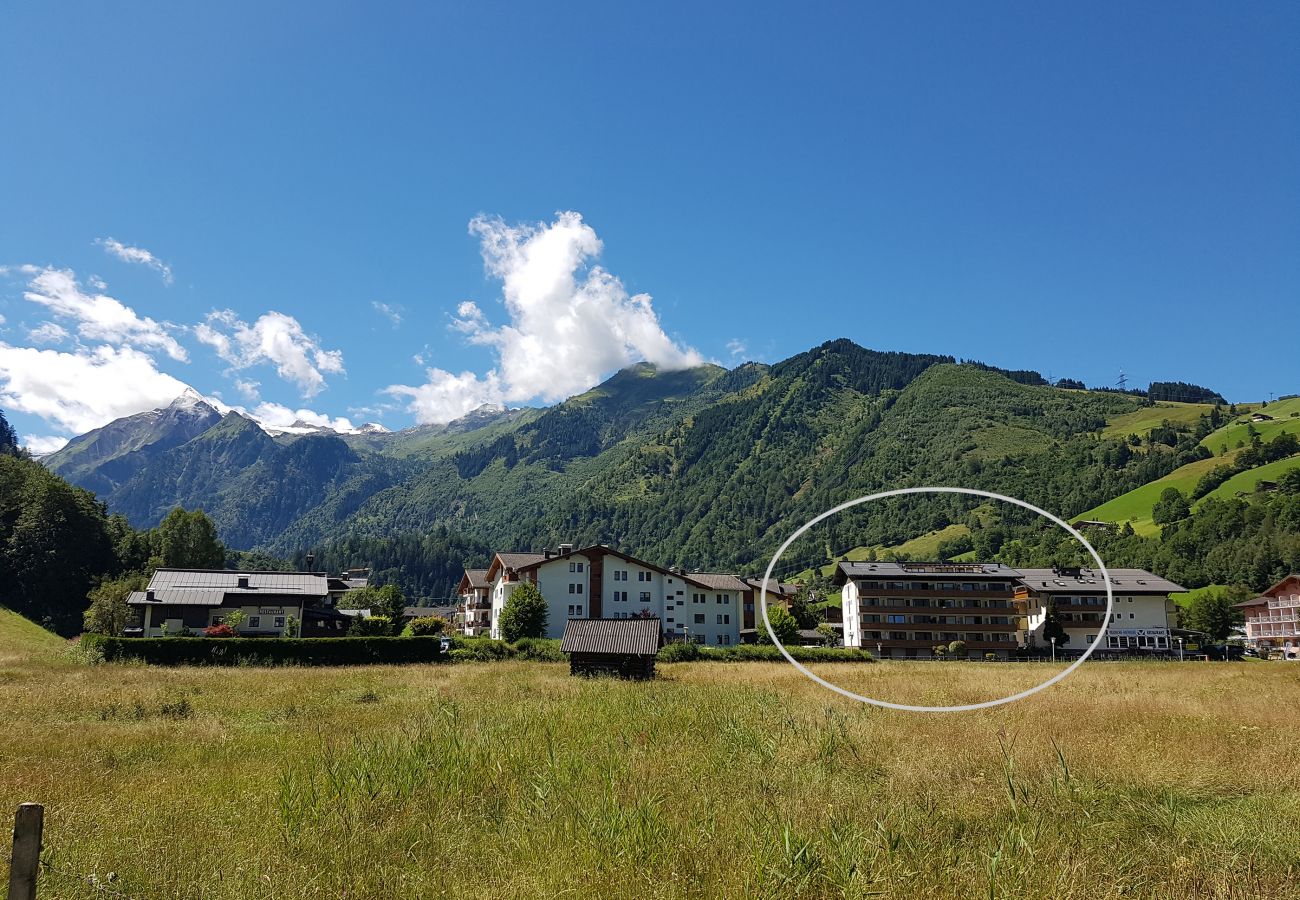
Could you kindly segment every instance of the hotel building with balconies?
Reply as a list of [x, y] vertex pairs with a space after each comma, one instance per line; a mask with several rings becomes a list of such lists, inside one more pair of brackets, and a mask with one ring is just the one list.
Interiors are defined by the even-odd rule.
[[1300, 575], [1291, 574], [1265, 591], [1259, 597], [1236, 604], [1244, 613], [1246, 638], [1249, 645], [1263, 652], [1281, 650], [1285, 659], [1300, 659]]

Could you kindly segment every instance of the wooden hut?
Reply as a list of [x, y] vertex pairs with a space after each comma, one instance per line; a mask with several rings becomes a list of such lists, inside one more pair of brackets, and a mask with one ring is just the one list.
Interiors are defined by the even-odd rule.
[[566, 624], [560, 650], [569, 655], [571, 675], [598, 675], [605, 674], [634, 679], [649, 679], [655, 676], [655, 659], [661, 643], [661, 625], [659, 617], [618, 619], [570, 619]]

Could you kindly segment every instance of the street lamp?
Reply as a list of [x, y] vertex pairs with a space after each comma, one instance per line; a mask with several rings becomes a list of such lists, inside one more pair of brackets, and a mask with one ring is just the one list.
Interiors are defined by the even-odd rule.
[[882, 658], [882, 644], [878, 640], [877, 645], [877, 658], [878, 660]]
[[1179, 646], [1179, 658], [1180, 662], [1184, 660], [1184, 646], [1183, 648], [1184, 640], [1181, 636], [1176, 638]]
[[1051, 635], [1050, 639], [1051, 647], [1051, 654], [1052, 661], [1054, 664], [1056, 660], [1055, 653], [1056, 637]]

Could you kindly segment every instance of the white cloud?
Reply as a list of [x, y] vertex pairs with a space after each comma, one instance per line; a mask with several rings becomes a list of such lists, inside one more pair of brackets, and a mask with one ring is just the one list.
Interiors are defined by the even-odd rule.
[[395, 329], [401, 325], [403, 309], [399, 306], [394, 306], [378, 301], [372, 301], [372, 307], [382, 315], [389, 319]]
[[308, 336], [294, 317], [274, 311], [263, 314], [252, 326], [240, 320], [231, 309], [212, 313], [193, 330], [199, 340], [213, 347], [221, 358], [237, 369], [244, 369], [260, 363], [275, 364], [279, 376], [296, 384], [305, 396], [313, 396], [325, 387], [324, 373], [344, 373], [342, 351], [323, 349], [314, 337]]
[[357, 429], [347, 417], [333, 417], [308, 409], [300, 409], [294, 410], [280, 404], [269, 402], [262, 402], [248, 414], [264, 425], [277, 429], [290, 427], [299, 422], [329, 428], [343, 433], [355, 431]]
[[727, 342], [726, 347], [733, 361], [740, 361], [745, 357], [748, 352], [747, 344], [742, 340], [738, 338], [733, 338]]
[[58, 436], [27, 435], [22, 440], [22, 445], [35, 456], [41, 456], [55, 452], [67, 444], [69, 438]]
[[248, 379], [235, 379], [234, 386], [239, 393], [251, 402], [256, 402], [260, 397], [259, 389], [261, 383]]
[[114, 239], [110, 237], [98, 239], [94, 242], [103, 246], [108, 253], [122, 261], [146, 265], [160, 274], [164, 282], [169, 285], [173, 282], [173, 275], [169, 266], [148, 250], [143, 248], [125, 245]]
[[52, 322], [46, 322], [34, 328], [28, 328], [28, 335], [30, 340], [39, 344], [56, 344], [65, 341], [69, 336], [67, 331], [61, 326]]
[[602, 252], [602, 242], [577, 212], [563, 212], [550, 224], [510, 226], [499, 219], [479, 217], [470, 222], [470, 231], [480, 239], [486, 271], [501, 281], [508, 324], [494, 327], [474, 302], [461, 303], [452, 326], [473, 344], [491, 348], [497, 364], [482, 378], [469, 371], [456, 375], [434, 366], [426, 371], [428, 381], [423, 386], [391, 385], [386, 392], [409, 399], [409, 407], [421, 422], [445, 422], [484, 403], [502, 404], [533, 399], [555, 402], [593, 386], [614, 371], [642, 359], [666, 369], [681, 369], [705, 362], [696, 350], [676, 344], [662, 329], [648, 294], [630, 295], [618, 278], [591, 262]]
[[186, 384], [157, 370], [151, 357], [131, 347], [102, 346], [72, 353], [53, 350], [10, 346], [0, 342], [0, 406], [35, 415], [77, 434], [103, 425], [116, 418], [167, 405], [185, 390]]
[[57, 317], [76, 321], [78, 334], [82, 339], [153, 350], [162, 350], [175, 360], [184, 361], [188, 359], [187, 351], [169, 334], [170, 323], [159, 323], [151, 318], [139, 316], [134, 310], [107, 294], [84, 292], [72, 271], [52, 268], [36, 269], [24, 297], [29, 301], [46, 307]]

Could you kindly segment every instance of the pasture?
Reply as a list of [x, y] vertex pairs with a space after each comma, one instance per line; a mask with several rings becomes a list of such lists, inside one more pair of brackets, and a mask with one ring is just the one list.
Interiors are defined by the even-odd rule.
[[[0, 668], [0, 800], [7, 816], [24, 799], [46, 803], [47, 862], [39, 897], [223, 898], [632, 897], [1270, 898], [1295, 896], [1300, 864], [1300, 750], [1290, 738], [1300, 697], [1300, 668], [1277, 663], [1095, 663], [1052, 689], [1006, 707], [969, 714], [906, 714], [857, 705], [824, 691], [782, 663], [663, 663], [653, 684], [570, 678], [563, 664], [521, 662], [323, 669], [153, 669], [11, 653]], [[874, 696], [935, 705], [1001, 696], [1046, 678], [1047, 664], [888, 663], [826, 666], [824, 676]]]

